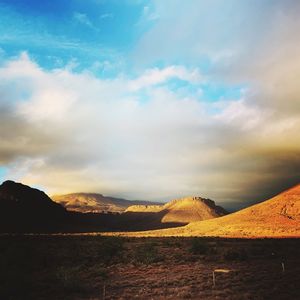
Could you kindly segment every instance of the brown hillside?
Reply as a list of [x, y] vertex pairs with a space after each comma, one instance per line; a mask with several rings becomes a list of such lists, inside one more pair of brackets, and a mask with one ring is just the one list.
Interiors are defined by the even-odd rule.
[[187, 231], [193, 234], [228, 236], [247, 236], [251, 237], [278, 236], [300, 236], [300, 185], [298, 185], [278, 195], [271, 199], [222, 218], [213, 222], [206, 222], [205, 224], [195, 223], [187, 227]]
[[152, 204], [152, 202], [144, 201], [134, 201], [106, 196], [98, 193], [70, 193], [72, 194], [59, 195], [55, 195], [51, 197], [54, 201], [61, 204], [69, 210], [74, 211], [87, 213], [88, 212], [98, 213], [105, 212], [123, 212], [130, 206], [134, 204], [141, 205], [147, 205]]
[[189, 225], [179, 228], [167, 229], [130, 234], [128, 235], [151, 236], [208, 236], [231, 237], [247, 237], [251, 238], [260, 237], [300, 237], [300, 184], [266, 201], [252, 206], [235, 213], [222, 217], [204, 221], [190, 223]]
[[163, 206], [164, 205], [130, 205], [125, 211], [125, 212], [144, 213], [153, 213], [160, 212], [162, 210]]
[[222, 208], [215, 205], [214, 201], [206, 199], [199, 197], [185, 197], [187, 198], [177, 199], [169, 202], [164, 205], [151, 205], [145, 206], [139, 205], [128, 207], [125, 212], [144, 213], [156, 213], [161, 219], [160, 221], [163, 223], [188, 223], [197, 221], [206, 220], [222, 216], [226, 214], [226, 211]]

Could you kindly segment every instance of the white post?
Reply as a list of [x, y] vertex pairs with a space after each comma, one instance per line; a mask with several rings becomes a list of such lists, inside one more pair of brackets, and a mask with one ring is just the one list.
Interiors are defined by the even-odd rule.
[[103, 288], [103, 300], [105, 300], [106, 294], [106, 287], [104, 283]]
[[215, 288], [215, 274], [214, 270], [212, 274], [213, 280], [213, 285]]
[[283, 274], [285, 271], [285, 267], [284, 262], [281, 263], [282, 269]]

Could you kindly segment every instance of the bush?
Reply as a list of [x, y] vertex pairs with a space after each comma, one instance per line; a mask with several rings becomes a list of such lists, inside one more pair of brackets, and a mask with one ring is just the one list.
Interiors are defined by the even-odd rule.
[[161, 260], [161, 258], [159, 255], [154, 243], [145, 243], [135, 249], [134, 257], [137, 262], [145, 264], [149, 264], [157, 262]]
[[122, 238], [116, 237], [110, 237], [108, 238], [104, 238], [102, 242], [101, 243], [100, 249], [100, 253], [99, 253], [105, 263], [109, 261], [114, 257], [118, 255], [124, 248], [123, 243], [124, 245], [124, 242]]
[[80, 278], [79, 272], [80, 272], [79, 268], [70, 268], [62, 267], [57, 270], [56, 276], [59, 284], [66, 292], [81, 292], [85, 290], [85, 287], [82, 282]]
[[209, 249], [209, 248], [205, 241], [204, 241], [199, 238], [194, 238], [191, 243], [190, 252], [197, 255], [202, 254], [202, 255], [207, 253]]
[[88, 273], [94, 278], [98, 278], [100, 280], [104, 281], [108, 279], [109, 278], [109, 274], [107, 270], [103, 265], [98, 263], [91, 266], [91, 267], [87, 269], [87, 273]]
[[243, 249], [236, 250], [230, 249], [228, 251], [227, 249], [223, 255], [223, 259], [229, 261], [244, 261], [248, 259], [248, 255], [247, 252]]

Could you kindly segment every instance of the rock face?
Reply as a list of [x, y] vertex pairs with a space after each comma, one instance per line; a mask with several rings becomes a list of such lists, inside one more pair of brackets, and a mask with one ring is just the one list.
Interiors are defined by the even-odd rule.
[[7, 228], [10, 231], [29, 231], [31, 230], [36, 231], [37, 227], [42, 230], [54, 227], [65, 219], [66, 215], [66, 210], [60, 205], [54, 202], [43, 192], [37, 189], [34, 189], [20, 183], [16, 183], [12, 181], [5, 181], [0, 187], [0, 231], [4, 232]]
[[215, 205], [214, 201], [207, 199], [199, 197], [185, 197], [187, 198], [177, 199], [169, 202], [164, 205], [130, 206], [126, 211], [127, 213], [131, 212], [138, 213], [155, 213], [161, 217], [161, 223], [188, 223], [210, 219], [222, 216], [228, 213], [221, 207]]
[[88, 212], [98, 213], [105, 212], [118, 212], [120, 213], [125, 211], [129, 206], [136, 205], [147, 205], [152, 204], [152, 202], [144, 201], [134, 201], [118, 198], [103, 196], [102, 194], [94, 193], [71, 193], [73, 194], [59, 195], [55, 195], [51, 197], [55, 202], [59, 203], [69, 210], [74, 211], [87, 213]]

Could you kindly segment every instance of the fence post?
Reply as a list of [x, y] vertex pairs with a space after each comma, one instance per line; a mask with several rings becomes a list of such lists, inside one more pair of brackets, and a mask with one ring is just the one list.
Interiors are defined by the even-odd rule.
[[103, 288], [103, 300], [105, 300], [106, 294], [106, 287], [104, 283]]
[[286, 272], [285, 271], [285, 266], [284, 262], [281, 263], [282, 269], [282, 273]]

